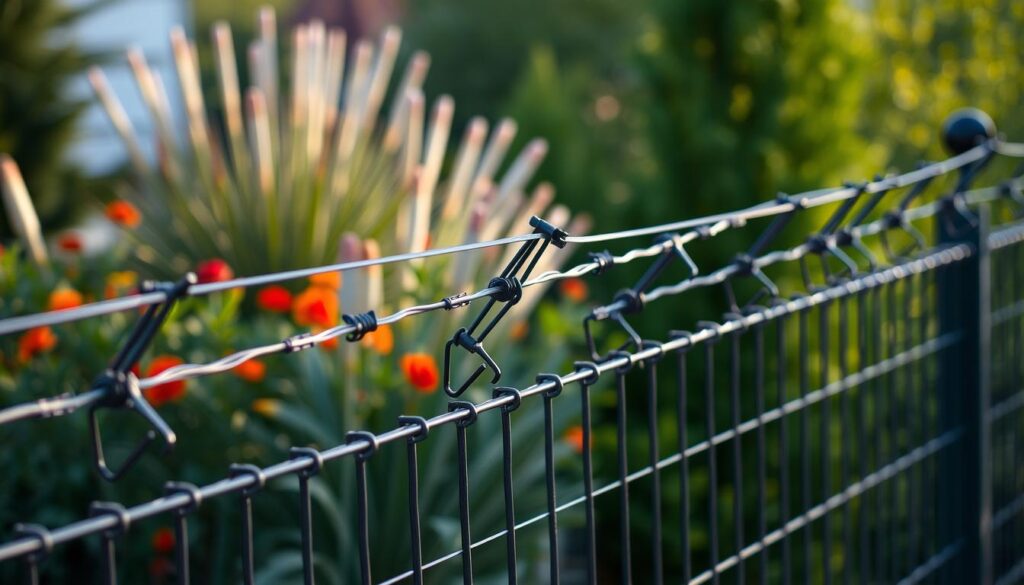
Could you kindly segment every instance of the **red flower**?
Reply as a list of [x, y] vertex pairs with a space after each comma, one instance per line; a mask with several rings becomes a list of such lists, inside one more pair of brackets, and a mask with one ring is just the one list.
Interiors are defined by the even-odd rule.
[[110, 203], [106, 206], [105, 213], [108, 219], [118, 225], [129, 228], [136, 228], [141, 222], [141, 214], [135, 206], [127, 201], [118, 200]]
[[23, 363], [28, 362], [31, 358], [40, 353], [46, 352], [54, 348], [57, 343], [57, 338], [50, 327], [46, 326], [31, 329], [26, 332], [19, 338], [18, 347], [18, 360]]
[[326, 273], [317, 274], [309, 277], [309, 282], [311, 286], [323, 286], [335, 290], [340, 290], [342, 282], [342, 277], [340, 272], [328, 272]]
[[439, 378], [437, 364], [431, 355], [423, 353], [405, 354], [400, 360], [400, 367], [407, 381], [418, 391], [422, 393], [433, 393], [436, 389]]
[[230, 280], [235, 276], [230, 266], [223, 259], [211, 259], [201, 263], [197, 266], [195, 271], [198, 283], [204, 283], [221, 282]]
[[[162, 384], [146, 389], [144, 393], [147, 400], [153, 407], [158, 407], [165, 403], [179, 400], [184, 397], [186, 383], [183, 379]], [[183, 360], [175, 356], [167, 355], [162, 355], [154, 358], [145, 372], [145, 377], [152, 377], [170, 368], [183, 364]]]
[[265, 375], [266, 367], [264, 363], [255, 359], [251, 359], [236, 366], [233, 371], [237, 376], [249, 382], [258, 383], [264, 379]]
[[272, 285], [263, 288], [258, 291], [256, 301], [258, 306], [262, 309], [273, 312], [280, 313], [285, 313], [289, 311], [292, 303], [292, 295], [286, 288], [276, 285]]
[[157, 553], [162, 554], [168, 554], [174, 551], [175, 543], [175, 536], [171, 529], [165, 527], [161, 527], [154, 532], [151, 542], [152, 549]]
[[81, 252], [83, 248], [83, 244], [79, 235], [74, 232], [65, 232], [58, 237], [57, 242], [58, 248], [66, 252], [75, 253]]

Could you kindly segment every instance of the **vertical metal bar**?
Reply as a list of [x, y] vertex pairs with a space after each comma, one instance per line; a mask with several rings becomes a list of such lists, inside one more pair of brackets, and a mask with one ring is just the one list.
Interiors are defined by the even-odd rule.
[[[821, 402], [820, 425], [820, 453], [822, 480], [822, 501], [826, 502], [831, 495], [831, 442], [830, 432], [831, 404], [826, 396]], [[819, 312], [819, 334], [820, 388], [825, 389], [829, 382], [829, 334], [829, 319], [831, 303], [827, 301], [820, 305]], [[832, 539], [831, 514], [826, 511], [822, 518], [823, 539], [822, 546], [822, 560], [824, 583], [828, 585], [832, 582], [832, 569], [831, 565], [832, 549], [831, 543]]]
[[[626, 375], [632, 367], [632, 361], [626, 365], [616, 369], [617, 415], [616, 421], [617, 427], [617, 459], [618, 477], [620, 484], [619, 491], [619, 503], [620, 529], [619, 534], [620, 546], [621, 582], [625, 584], [631, 583], [630, 511], [629, 506], [629, 488], [627, 480], [628, 472], [627, 417], [627, 409], [625, 389]], [[612, 353], [612, 357], [628, 354]]]
[[562, 379], [556, 374], [539, 374], [535, 380], [537, 384], [551, 383], [555, 386], [544, 393], [545, 471], [548, 519], [550, 570], [550, 584], [556, 585], [560, 583], [558, 534], [557, 521], [557, 503], [554, 446], [554, 418], [552, 401], [561, 394], [563, 387]]
[[[662, 356], [662, 352], [656, 356], [648, 359], [644, 364], [647, 371], [647, 417], [649, 452], [649, 465], [652, 470], [651, 502], [652, 510], [652, 534], [651, 534], [653, 582], [659, 584], [664, 582], [662, 543], [661, 482], [661, 475], [658, 463], [660, 458], [659, 447], [657, 389], [657, 364]], [[652, 342], [644, 342], [643, 348], [655, 347], [662, 351], [660, 345]]]
[[253, 464], [232, 464], [229, 468], [229, 477], [233, 478], [245, 475], [252, 476], [255, 484], [242, 490], [240, 501], [241, 535], [242, 568], [243, 585], [253, 585], [254, 581], [253, 528], [253, 518], [252, 495], [265, 486], [265, 477], [262, 470]]
[[413, 579], [414, 585], [422, 585], [423, 577], [422, 541], [419, 502], [418, 456], [418, 444], [427, 438], [429, 431], [429, 423], [421, 416], [400, 416], [397, 421], [401, 425], [414, 425], [418, 427], [417, 432], [407, 439], [407, 473], [410, 540], [410, 553]]
[[187, 517], [184, 511], [180, 510], [174, 514], [175, 520], [174, 525], [176, 562], [178, 581], [179, 585], [188, 585], [190, 581], [189, 576], [189, 559]]
[[116, 558], [116, 552], [114, 540], [114, 534], [106, 530], [102, 535], [101, 545], [102, 571], [102, 583], [109, 585], [116, 585], [117, 581]]
[[[850, 451], [851, 441], [849, 425], [850, 414], [850, 387], [844, 386], [841, 391], [840, 400], [840, 430], [841, 434], [840, 453], [840, 490], [844, 490], [849, 486], [850, 478]], [[840, 379], [846, 379], [849, 373], [849, 368], [847, 350], [849, 332], [848, 319], [848, 297], [844, 296], [839, 299], [839, 322], [837, 354]], [[842, 558], [843, 584], [849, 585], [851, 578], [851, 561], [854, 556], [854, 544], [853, 540], [851, 503], [848, 499], [843, 505], [843, 553]]]
[[730, 386], [731, 420], [732, 430], [737, 433], [732, 438], [733, 472], [733, 480], [734, 484], [733, 505], [734, 533], [736, 553], [738, 559], [736, 567], [738, 583], [746, 583], [744, 559], [740, 554], [744, 547], [743, 514], [743, 480], [741, 436], [737, 431], [741, 421], [740, 387], [741, 377], [740, 333], [730, 334]]
[[513, 401], [500, 407], [502, 431], [503, 485], [505, 512], [505, 537], [506, 547], [507, 577], [510, 585], [516, 585], [517, 579], [516, 535], [515, 526], [514, 497], [512, 471], [511, 430], [511, 412], [517, 409], [521, 403], [521, 395], [517, 389], [505, 387], [500, 387], [494, 389], [493, 396], [497, 398], [510, 395]]
[[586, 533], [587, 571], [587, 582], [593, 584], [597, 582], [596, 563], [596, 527], [595, 522], [592, 453], [592, 439], [590, 397], [589, 391], [591, 386], [596, 383], [600, 375], [600, 371], [594, 362], [576, 362], [573, 367], [577, 370], [586, 369], [592, 372], [588, 377], [580, 381], [581, 397], [581, 413], [583, 432], [582, 456], [583, 462]]
[[[940, 361], [939, 397], [943, 428], [948, 428], [960, 422], [964, 425], [963, 453], [960, 460], [947, 456], [940, 461], [942, 477], [963, 478], [965, 513], [963, 518], [940, 518], [940, 531], [946, 544], [961, 534], [967, 540], [963, 558], [967, 572], [964, 576], [967, 581], [987, 585], [993, 581], [993, 569], [991, 524], [992, 506], [991, 427], [986, 415], [990, 400], [990, 332], [991, 276], [990, 255], [987, 245], [989, 210], [982, 205], [973, 219], [963, 216], [950, 202], [943, 209], [938, 222], [940, 243], [965, 242], [975, 248], [972, 256], [942, 272], [938, 283], [940, 332], [962, 332], [959, 355], [950, 355]], [[940, 507], [949, 505], [952, 494], [944, 482], [940, 482]]]
[[301, 447], [294, 447], [289, 451], [292, 459], [301, 457], [310, 459], [312, 463], [310, 467], [300, 470], [297, 474], [299, 486], [301, 554], [303, 567], [303, 579], [304, 585], [315, 585], [315, 576], [312, 545], [313, 535], [313, 525], [311, 500], [308, 483], [312, 477], [320, 472], [323, 462], [322, 456], [316, 449]]
[[[779, 422], [779, 452], [780, 500], [780, 521], [783, 531], [782, 554], [782, 573], [784, 585], [790, 585], [792, 581], [792, 554], [791, 537], [787, 527], [790, 516], [790, 497], [789, 449], [788, 442], [787, 420], [784, 415]], [[780, 407], [787, 403], [787, 387], [786, 328], [787, 317], [784, 313], [777, 319], [776, 326], [776, 381], [778, 400]]]
[[90, 506], [90, 516], [106, 515], [113, 516], [117, 522], [115, 527], [105, 530], [101, 534], [101, 566], [102, 582], [106, 585], [116, 585], [117, 581], [116, 553], [115, 538], [123, 534], [128, 530], [130, 522], [128, 513], [122, 504], [108, 502], [93, 502]]
[[[878, 580], [883, 580], [885, 576], [886, 530], [886, 511], [885, 482], [873, 489], [875, 506], [873, 519], [875, 550], [874, 558], [875, 562], [874, 577]], [[874, 470], [880, 469], [886, 463], [885, 454], [885, 386], [883, 378], [877, 378], [873, 384], [872, 401], [872, 433], [875, 447]], [[882, 358], [882, 286], [872, 289], [871, 352], [873, 364], [878, 364]]]
[[[681, 539], [682, 583], [690, 583], [692, 572], [691, 561], [689, 520], [690, 516], [689, 471], [688, 459], [686, 455], [688, 444], [687, 403], [687, 353], [692, 347], [692, 342], [676, 352], [677, 362], [677, 412], [678, 448], [680, 455], [680, 523]], [[673, 332], [673, 337], [691, 337], [688, 332]]]
[[[875, 512], [870, 509], [871, 493], [861, 494], [858, 509], [859, 542], [860, 554], [859, 581], [863, 583], [869, 582], [871, 575], [871, 556], [869, 534], [869, 523]], [[857, 442], [857, 452], [859, 467], [859, 478], [867, 477], [869, 466], [869, 459], [867, 435], [867, 404], [871, 384], [861, 384], [858, 393]], [[868, 295], [866, 290], [862, 290], [857, 296], [857, 315], [858, 369], [863, 372], [871, 363], [868, 353]]]
[[[801, 443], [800, 448], [802, 491], [802, 513], [809, 511], [812, 506], [810, 463], [809, 445], [811, 440], [810, 435], [808, 405], [802, 404], [800, 412], [800, 425]], [[808, 354], [809, 336], [808, 309], [802, 309], [798, 315], [798, 322], [799, 330], [798, 339], [800, 396], [803, 401], [809, 392]], [[804, 566], [804, 582], [809, 585], [812, 581], [812, 539], [810, 525], [806, 525], [803, 530]]]
[[[882, 488], [888, 487], [888, 525], [887, 529], [888, 551], [885, 578], [892, 583], [899, 578], [898, 559], [898, 536], [901, 532], [898, 525], [899, 511], [899, 475], [888, 479]], [[887, 405], [885, 421], [889, 456], [885, 463], [889, 463], [897, 459], [900, 453], [899, 428], [898, 378], [895, 371], [890, 369], [886, 375], [886, 401]], [[886, 302], [886, 317], [887, 323], [885, 339], [885, 358], [893, 358], [897, 350], [898, 327], [899, 321], [897, 314], [896, 283], [891, 282], [885, 286]]]
[[709, 484], [708, 490], [709, 506], [709, 558], [712, 583], [717, 585], [721, 582], [717, 567], [719, 556], [718, 527], [718, 511], [717, 492], [718, 488], [717, 473], [716, 450], [713, 439], [715, 435], [715, 408], [714, 355], [713, 342], [705, 342], [705, 387], [706, 421], [708, 444], [708, 462]]
[[[920, 521], [916, 514], [917, 504], [920, 496], [917, 491], [916, 480], [921, 462], [904, 472], [906, 477], [906, 513], [908, 533], [906, 567], [902, 574], [909, 575], [918, 564], [918, 545]], [[920, 442], [916, 431], [922, 410], [917, 405], [916, 396], [917, 392], [914, 365], [908, 365], [903, 367], [905, 372], [904, 404], [903, 408], [908, 451], [915, 448]], [[915, 283], [917, 276], [913, 275], [904, 280], [904, 351], [909, 351], [914, 347], [916, 330], [913, 312], [913, 300], [915, 296]]]
[[477, 411], [474, 403], [463, 401], [451, 401], [449, 405], [449, 411], [464, 409], [470, 414], [456, 422], [458, 480], [459, 484], [459, 509], [463, 578], [463, 582], [467, 584], [473, 584], [472, 553], [471, 543], [472, 545], [469, 511], [468, 455], [466, 429], [477, 420]]
[[[756, 415], [758, 420], [757, 435], [757, 451], [758, 487], [757, 495], [758, 507], [758, 515], [759, 541], [763, 543], [767, 532], [767, 481], [766, 458], [766, 433], [764, 416], [765, 408], [765, 391], [764, 372], [765, 368], [764, 353], [764, 325], [760, 323], [754, 326], [754, 375]], [[768, 582], [768, 573], [769, 567], [768, 548], [764, 547], [759, 554], [759, 582], [763, 585]]]

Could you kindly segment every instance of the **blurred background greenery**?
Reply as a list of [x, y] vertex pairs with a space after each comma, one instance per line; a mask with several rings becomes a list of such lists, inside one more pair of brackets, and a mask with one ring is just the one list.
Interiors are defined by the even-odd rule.
[[[956, 108], [976, 105], [992, 115], [1000, 130], [1013, 139], [1024, 139], [1024, 123], [1019, 111], [1024, 85], [1024, 3], [1007, 0], [902, 0], [891, 2], [832, 0], [690, 0], [593, 0], [480, 2], [472, 0], [373, 1], [275, 0], [283, 45], [291, 25], [317, 18], [347, 30], [350, 48], [358, 38], [378, 38], [389, 23], [405, 29], [402, 61], [421, 48], [432, 56], [424, 92], [429, 103], [444, 92], [456, 100], [451, 136], [460, 137], [474, 116], [513, 118], [520, 128], [511, 150], [518, 152], [535, 136], [546, 138], [550, 149], [536, 176], [553, 184], [559, 202], [592, 218], [593, 231], [602, 232], [733, 209], [789, 193], [856, 180], [945, 156], [937, 138], [942, 119]], [[68, 80], [108, 55], [78, 47], [65, 28], [79, 15], [59, 0], [0, 0], [0, 149], [18, 161], [48, 237], [54, 239], [87, 209], [111, 198], [113, 185], [130, 175], [125, 164], [109, 175], [89, 176], [66, 158], [84, 103], [62, 91]], [[303, 400], [289, 387], [272, 395], [293, 405], [294, 417], [224, 430], [204, 438], [228, 451], [164, 468], [163, 475], [207, 482], [222, 476], [224, 456], [266, 463], [281, 459], [284, 445], [310, 440], [314, 432], [300, 427], [337, 406], [328, 392]], [[41, 482], [55, 482], [32, 502], [33, 518], [51, 525], [73, 520], [98, 493], [135, 502], [153, 495], [153, 485], [97, 486], [84, 463], [67, 469], [43, 467], [27, 478], [10, 478], [9, 504]], [[249, 85], [244, 47], [259, 34], [253, 16], [265, 0], [189, 2], [187, 28], [195, 33], [205, 94], [218, 95], [210, 28], [223, 19], [232, 25], [242, 87]], [[639, 330], [663, 338], [665, 322], [683, 327], [724, 310], [719, 296], [696, 293], [688, 303], [664, 303], [656, 315], [639, 315]], [[582, 298], [565, 292], [552, 303], [538, 306], [538, 331], [580, 346], [579, 316], [563, 317]], [[165, 350], [211, 358], [250, 338], [250, 330], [228, 332], [211, 347], [189, 348], [189, 320], [171, 327]], [[218, 427], [218, 402], [242, 403], [223, 382], [199, 394], [202, 407], [175, 423], [193, 429]], [[297, 378], [318, 391], [330, 386], [336, 364], [311, 357], [270, 375], [274, 380]], [[7, 266], [4, 293], [46, 302], [44, 291], [67, 281], [44, 273], [21, 278], [13, 264]], [[748, 244], [755, 233], [736, 230], [699, 249], [701, 266], [719, 266]], [[6, 451], [8, 469], [75, 457], [72, 440], [26, 457]], [[92, 350], [76, 358], [80, 364], [100, 363], [125, 323], [115, 322], [113, 333], [82, 327], [78, 333], [97, 342]], [[589, 300], [599, 304], [632, 280], [643, 267], [628, 266], [611, 279], [590, 280]], [[201, 324], [235, 319], [239, 307], [219, 302], [194, 309]], [[399, 410], [383, 402], [359, 421], [381, 430]], [[598, 463], [599, 476], [613, 476], [614, 437], [597, 436], [606, 458]], [[22, 370], [9, 385], [42, 396], [53, 393]], [[544, 356], [549, 370], [566, 370], [574, 352], [559, 345], [560, 352]], [[294, 548], [292, 534], [276, 533], [258, 545], [266, 551]], [[332, 544], [339, 552], [352, 544], [338, 511]], [[257, 319], [253, 329], [269, 341], [287, 330]], [[232, 574], [224, 553], [207, 561], [210, 574]], [[70, 280], [102, 291], [104, 277], [86, 272]], [[822, 215], [802, 215], [788, 236], [798, 237]], [[293, 575], [296, 557], [287, 555], [267, 571]], [[438, 549], [451, 541], [453, 526], [437, 521]], [[64, 380], [91, 377], [87, 366], [53, 374]], [[225, 113], [219, 99], [207, 102], [210, 117], [222, 125]], [[615, 403], [597, 400], [598, 418], [610, 416]], [[344, 437], [328, 432], [311, 440], [337, 443]], [[162, 583], [168, 573], [149, 570], [150, 580]], [[14, 239], [5, 223], [0, 229], [5, 246]], [[81, 487], [80, 491], [61, 490], [61, 481]], [[25, 518], [3, 517], [3, 527]], [[68, 436], [85, 437], [78, 424]], [[260, 519], [277, 527], [272, 513]], [[317, 399], [332, 405], [318, 412]], [[24, 441], [50, 432], [47, 426]]]

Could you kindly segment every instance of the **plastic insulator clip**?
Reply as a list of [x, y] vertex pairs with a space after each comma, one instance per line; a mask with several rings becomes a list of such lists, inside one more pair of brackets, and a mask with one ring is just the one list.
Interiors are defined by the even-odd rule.
[[356, 330], [346, 335], [346, 340], [351, 342], [358, 341], [364, 337], [366, 333], [374, 331], [378, 328], [378, 322], [374, 311], [371, 310], [365, 313], [361, 313], [352, 315], [346, 314], [341, 315], [343, 322], [355, 327]]
[[523, 290], [521, 281], [514, 275], [509, 277], [496, 277], [491, 279], [488, 284], [488, 288], [495, 288], [500, 289], [491, 295], [495, 300], [515, 305], [522, 298]]
[[315, 345], [310, 339], [311, 335], [310, 333], [302, 333], [283, 340], [285, 347], [284, 353], [293, 353], [307, 349]]
[[604, 273], [610, 266], [614, 265], [614, 257], [610, 251], [605, 250], [598, 252], [591, 252], [587, 254], [597, 266], [596, 270], [594, 272], [595, 274], [600, 275]]
[[530, 226], [535, 228], [535, 233], [543, 233], [552, 244], [559, 248], [565, 248], [569, 234], [565, 231], [542, 219], [536, 216], [532, 216], [529, 221]]
[[444, 310], [448, 311], [468, 305], [471, 301], [467, 300], [460, 300], [468, 296], [467, 292], [462, 292], [451, 296], [443, 298]]
[[618, 312], [622, 314], [635, 314], [640, 312], [644, 309], [645, 302], [644, 293], [632, 289], [625, 289], [616, 294], [613, 301], [617, 303], [622, 303], [623, 308]]

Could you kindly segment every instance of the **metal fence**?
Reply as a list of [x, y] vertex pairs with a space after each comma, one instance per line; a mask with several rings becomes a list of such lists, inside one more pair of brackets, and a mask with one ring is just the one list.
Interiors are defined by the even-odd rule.
[[[320, 563], [314, 553], [316, 514], [309, 484], [329, 465], [353, 467], [356, 537], [347, 553], [358, 556], [362, 583], [424, 582], [485, 576], [498, 581], [745, 583], [1013, 583], [1024, 579], [1024, 469], [1018, 435], [1024, 420], [1024, 288], [1021, 171], [992, 187], [968, 191], [971, 181], [995, 155], [1018, 152], [993, 142], [970, 157], [923, 174], [847, 187], [828, 223], [795, 248], [762, 253], [811, 199], [789, 197], [748, 215], [777, 217], [749, 251], [719, 270], [652, 289], [664, 266], [680, 260], [695, 268], [683, 246], [741, 222], [725, 214], [692, 223], [694, 229], [631, 255], [596, 254], [583, 274], [637, 257], [657, 257], [641, 281], [589, 316], [585, 333], [592, 353], [566, 374], [540, 374], [528, 388], [496, 387], [486, 402], [451, 401], [448, 412], [429, 418], [402, 416], [398, 427], [383, 433], [351, 432], [347, 443], [327, 449], [293, 448], [290, 459], [266, 468], [233, 465], [229, 478], [209, 485], [168, 484], [166, 496], [134, 506], [96, 502], [90, 518], [56, 529], [20, 524], [17, 537], [0, 547], [0, 562], [18, 560], [29, 583], [38, 583], [56, 547], [87, 538], [100, 543], [94, 565], [105, 583], [117, 583], [117, 551], [135, 523], [158, 515], [174, 518], [177, 581], [189, 583], [189, 523], [198, 507], [212, 500], [237, 499], [242, 581], [254, 582], [253, 510], [267, 482], [283, 477], [297, 480], [303, 582], [313, 583]], [[403, 445], [405, 500], [378, 503], [407, 515], [407, 533], [383, 536], [408, 545], [408, 569], [390, 576], [375, 570], [372, 531], [377, 531], [367, 478], [387, 445]], [[451, 473], [460, 547], [426, 559], [419, 485], [427, 469], [418, 458], [424, 442], [453, 440], [452, 458], [428, 462]], [[721, 318], [651, 341], [638, 336], [629, 316], [684, 297], [691, 290], [721, 287], [731, 309]], [[581, 420], [580, 453], [567, 484], [555, 421], [566, 413]], [[492, 455], [502, 459], [501, 493], [472, 494], [471, 458]], [[960, 178], [932, 204], [912, 205], [932, 179], [956, 170]], [[473, 520], [475, 507], [500, 504], [503, 527], [481, 534]], [[532, 445], [511, 429], [532, 410], [544, 420]], [[473, 566], [483, 548], [503, 546], [504, 568]], [[599, 349], [607, 323], [621, 329], [628, 342], [610, 352]], [[517, 479], [515, 461], [537, 461], [540, 486]], [[801, 281], [803, 292], [784, 298], [768, 273]], [[892, 191], [906, 192], [899, 206], [867, 222], [872, 211]], [[543, 509], [524, 511], [516, 499], [543, 491]], [[508, 290], [492, 280], [488, 307], [509, 300]], [[593, 444], [596, 432], [614, 427], [613, 449]], [[457, 346], [486, 356], [471, 329]], [[498, 422], [499, 438], [475, 432], [487, 418]], [[614, 455], [614, 465], [596, 470], [595, 450]], [[537, 239], [522, 253], [513, 275], [529, 258]], [[755, 299], [739, 302], [752, 283]]]

